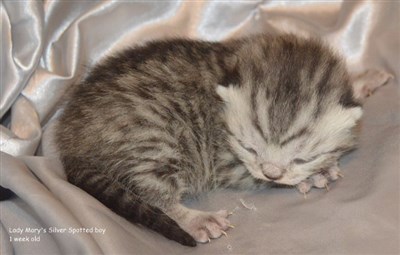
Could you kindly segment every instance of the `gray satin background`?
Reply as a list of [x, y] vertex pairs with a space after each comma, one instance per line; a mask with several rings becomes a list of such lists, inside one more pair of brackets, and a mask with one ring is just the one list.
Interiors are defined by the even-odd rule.
[[[398, 1], [333, 1], [329, 2], [295, 1], [234, 2], [210, 1], [161, 1], [157, 2], [99, 1], [3, 1], [1, 5], [2, 36], [0, 113], [2, 117], [1, 134], [1, 185], [14, 191], [18, 197], [1, 203], [1, 254], [259, 254], [399, 254], [399, 190], [400, 92], [398, 83], [400, 72], [400, 6]], [[393, 74], [395, 78], [366, 102], [359, 149], [344, 158], [341, 162], [345, 178], [331, 185], [331, 191], [313, 190], [306, 200], [293, 189], [275, 189], [256, 192], [220, 191], [210, 194], [190, 203], [192, 207], [206, 210], [237, 209], [231, 220], [236, 227], [224, 237], [193, 249], [181, 246], [145, 229], [129, 223], [113, 213], [87, 194], [66, 182], [62, 167], [54, 158], [51, 142], [52, 123], [57, 114], [57, 106], [66, 89], [103, 56], [128, 46], [154, 39], [178, 36], [211, 40], [222, 40], [259, 32], [274, 32], [278, 31], [320, 36], [345, 55], [352, 70], [361, 71], [370, 68], [379, 68]], [[19, 227], [66, 227], [101, 227], [106, 229], [106, 234], [40, 234], [40, 242], [10, 243], [9, 229]], [[255, 205], [258, 210], [247, 210], [240, 205], [239, 198]]]

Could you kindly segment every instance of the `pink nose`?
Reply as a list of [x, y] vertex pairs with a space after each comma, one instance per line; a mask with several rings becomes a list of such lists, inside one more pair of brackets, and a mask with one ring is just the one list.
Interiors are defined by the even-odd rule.
[[272, 164], [266, 163], [264, 164], [262, 164], [262, 169], [263, 173], [268, 179], [273, 180], [277, 180], [281, 178], [284, 172], [284, 170]]

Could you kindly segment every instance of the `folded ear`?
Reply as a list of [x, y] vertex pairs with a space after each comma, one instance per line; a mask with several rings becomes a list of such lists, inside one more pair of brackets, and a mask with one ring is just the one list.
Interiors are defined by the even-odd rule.
[[384, 71], [374, 69], [370, 69], [360, 74], [353, 76], [352, 81], [353, 92], [356, 99], [362, 100], [372, 95], [372, 93], [382, 86], [386, 84], [394, 76]]

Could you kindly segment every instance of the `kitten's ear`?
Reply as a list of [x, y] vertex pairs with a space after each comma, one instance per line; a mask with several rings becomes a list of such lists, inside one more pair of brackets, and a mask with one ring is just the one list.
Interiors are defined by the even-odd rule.
[[382, 70], [370, 69], [361, 74], [352, 76], [352, 84], [354, 95], [356, 99], [363, 100], [371, 95], [376, 90], [380, 87], [386, 84], [394, 76]]

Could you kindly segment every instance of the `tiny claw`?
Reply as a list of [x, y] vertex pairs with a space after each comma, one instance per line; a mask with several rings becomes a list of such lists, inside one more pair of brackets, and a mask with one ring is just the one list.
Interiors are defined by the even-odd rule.
[[230, 216], [234, 214], [234, 212], [232, 211], [228, 213], [228, 216]]
[[337, 175], [342, 178], [344, 178], [344, 175], [340, 172], [338, 172]]
[[329, 187], [327, 183], [324, 185], [327, 191], [329, 191]]
[[209, 239], [208, 237], [208, 243], [212, 242], [211, 241], [210, 237]]
[[223, 235], [227, 237], [228, 236], [226, 232], [221, 230], [221, 232]]
[[307, 193], [305, 191], [303, 194], [305, 201], [307, 198]]
[[230, 224], [229, 223], [228, 227], [234, 229], [236, 227], [234, 225]]

